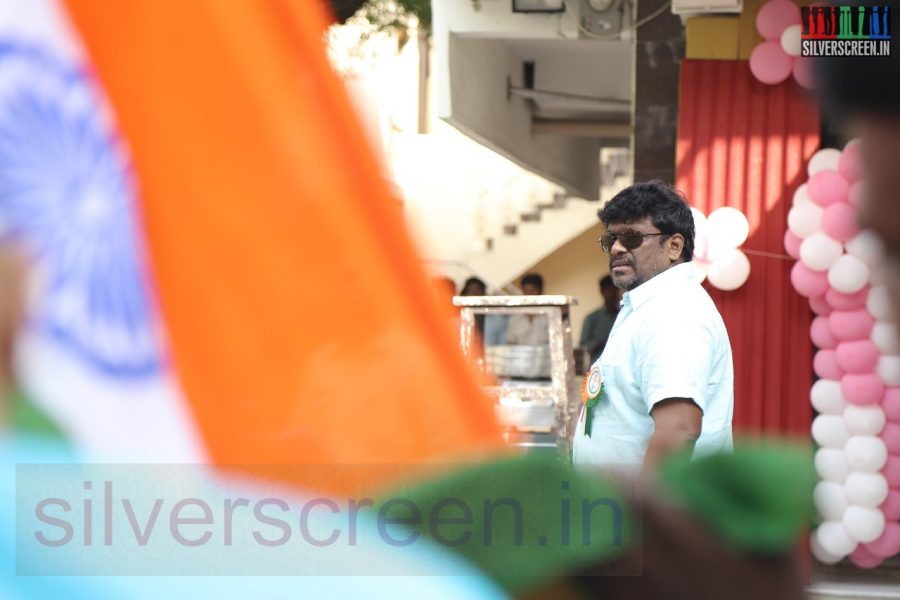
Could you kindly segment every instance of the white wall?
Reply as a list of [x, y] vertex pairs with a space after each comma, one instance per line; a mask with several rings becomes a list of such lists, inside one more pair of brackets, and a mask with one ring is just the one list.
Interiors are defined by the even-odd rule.
[[[435, 116], [429, 134], [417, 134], [418, 58], [416, 40], [412, 38], [399, 52], [395, 39], [379, 36], [359, 46], [359, 32], [347, 27], [331, 32], [332, 60], [346, 79], [363, 119], [386, 160], [388, 173], [402, 190], [405, 216], [423, 257], [437, 274], [447, 274], [459, 281], [475, 273], [497, 288], [513, 280], [519, 272], [543, 258], [594, 224], [597, 203], [572, 198], [565, 209], [545, 211], [539, 223], [521, 223], [520, 215], [533, 212], [537, 203], [550, 203], [558, 187], [468, 137]], [[515, 237], [503, 234], [504, 224], [518, 224], [519, 232]], [[485, 239], [494, 239], [494, 250], [485, 250]], [[432, 77], [430, 83], [433, 90], [438, 78]], [[485, 7], [491, 6], [490, 0], [484, 0]], [[507, 11], [510, 0], [503, 0]], [[452, 0], [464, 4], [469, 0]]]
[[515, 49], [501, 39], [471, 38], [450, 33], [450, 56], [448, 77], [454, 83], [451, 92], [453, 110], [445, 119], [462, 131], [517, 163], [566, 188], [571, 194], [590, 199], [597, 199], [599, 191], [599, 157], [600, 143], [599, 139], [554, 135], [534, 135], [531, 130], [532, 110], [527, 99], [508, 96], [507, 80], [511, 80], [513, 85], [522, 86], [522, 61]]
[[577, 38], [577, 29], [575, 19], [570, 13], [550, 14], [527, 14], [511, 12], [511, 0], [479, 0], [477, 10], [471, 0], [432, 0], [433, 30], [435, 57], [435, 71], [438, 75], [437, 98], [438, 115], [444, 119], [452, 113], [449, 79], [443, 75], [449, 72], [449, 37], [451, 30], [505, 37], [554, 38], [566, 37]]

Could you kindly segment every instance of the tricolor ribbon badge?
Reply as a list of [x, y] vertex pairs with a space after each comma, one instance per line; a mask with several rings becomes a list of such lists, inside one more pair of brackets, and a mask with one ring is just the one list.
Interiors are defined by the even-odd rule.
[[585, 377], [582, 388], [582, 402], [585, 408], [585, 423], [584, 432], [586, 436], [590, 437], [591, 433], [593, 410], [601, 399], [603, 382], [601, 370], [599, 365], [594, 365]]

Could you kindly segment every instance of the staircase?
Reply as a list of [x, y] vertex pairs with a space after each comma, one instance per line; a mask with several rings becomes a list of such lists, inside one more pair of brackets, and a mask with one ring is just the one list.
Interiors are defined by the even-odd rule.
[[406, 217], [428, 263], [436, 274], [448, 275], [459, 283], [469, 276], [478, 276], [494, 289], [503, 289], [523, 272], [597, 223], [597, 209], [615, 193], [630, 184], [630, 174], [624, 175], [630, 163], [627, 157], [600, 161], [602, 180], [610, 183], [601, 188], [600, 201], [589, 201], [565, 195], [560, 187], [523, 169], [446, 125], [439, 135], [414, 135], [396, 134], [391, 138], [392, 173], [403, 192]]
[[600, 201], [588, 201], [559, 194], [554, 195], [550, 201], [537, 204], [535, 210], [521, 215], [516, 223], [504, 225], [502, 235], [486, 238], [483, 248], [469, 253], [463, 261], [491, 286], [500, 289], [514, 281], [516, 277], [559, 248], [597, 224], [597, 210], [618, 191], [630, 184], [629, 177], [621, 176], [602, 188]]

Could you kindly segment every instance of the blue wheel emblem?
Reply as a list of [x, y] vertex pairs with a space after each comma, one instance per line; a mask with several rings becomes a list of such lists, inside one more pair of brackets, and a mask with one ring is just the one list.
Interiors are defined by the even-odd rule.
[[82, 70], [38, 49], [0, 43], [0, 223], [5, 236], [13, 238], [27, 248], [36, 268], [38, 287], [30, 325], [53, 339], [101, 372], [118, 377], [138, 377], [158, 373], [162, 362], [160, 338], [155, 323], [135, 216], [136, 192], [126, 153], [116, 133], [112, 115], [101, 100], [95, 82]]

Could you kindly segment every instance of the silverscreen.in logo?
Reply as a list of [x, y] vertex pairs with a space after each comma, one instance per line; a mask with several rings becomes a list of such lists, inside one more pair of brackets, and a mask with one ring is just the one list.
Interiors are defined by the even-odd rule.
[[891, 6], [848, 6], [830, 5], [801, 7], [801, 56], [889, 56], [891, 51]]

